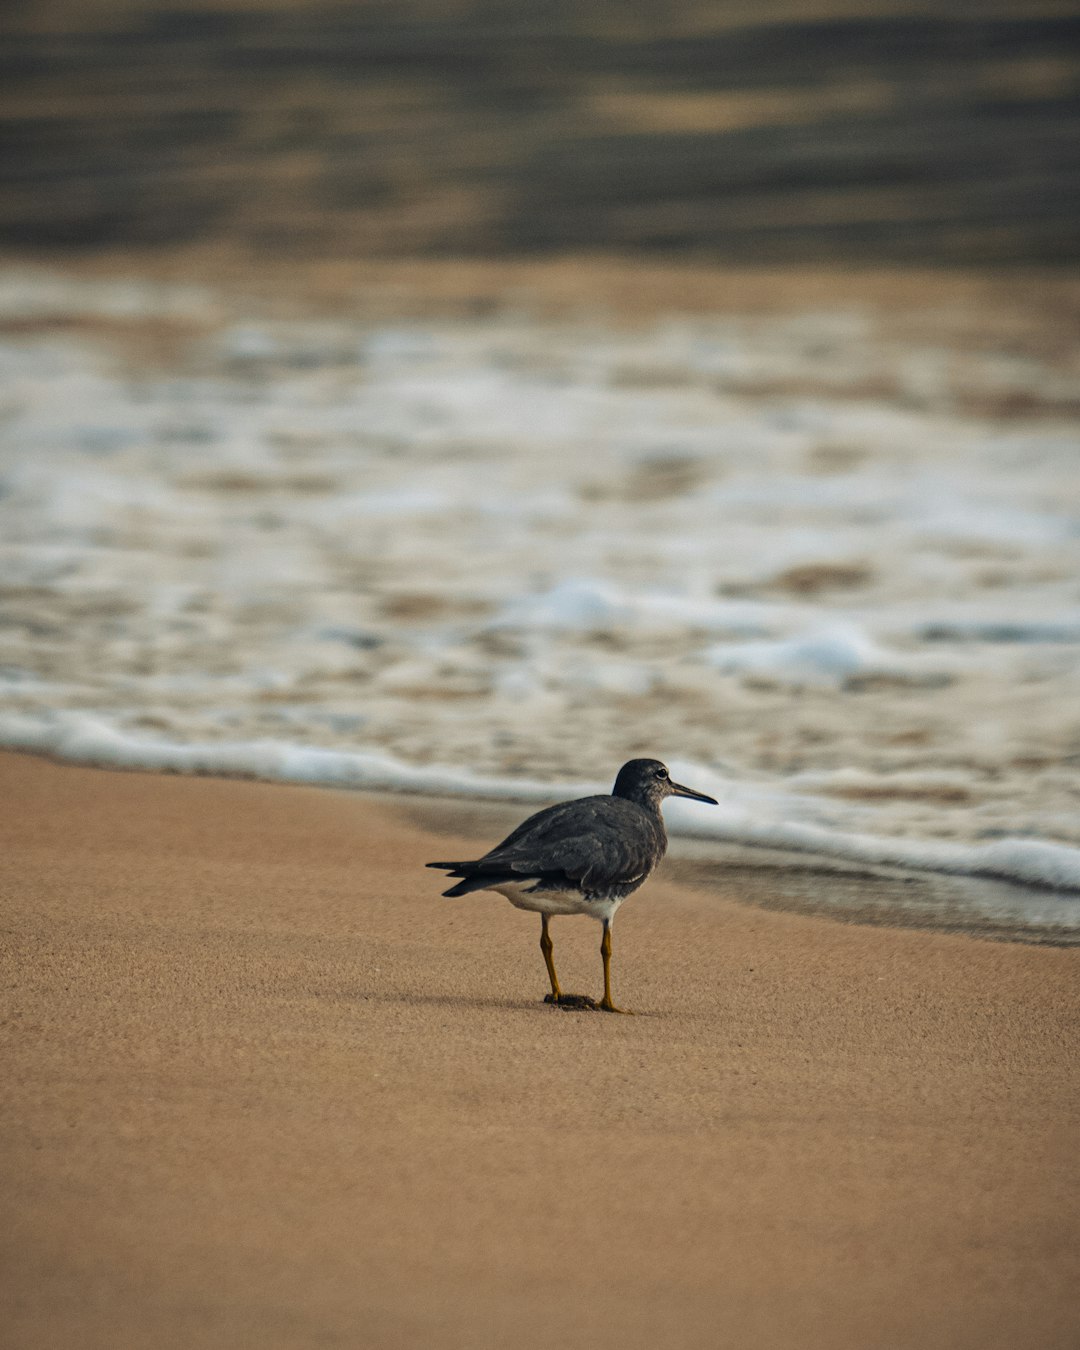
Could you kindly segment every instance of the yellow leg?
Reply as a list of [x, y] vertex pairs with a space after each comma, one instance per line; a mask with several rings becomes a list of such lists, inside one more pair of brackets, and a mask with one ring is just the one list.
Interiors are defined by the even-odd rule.
[[603, 933], [601, 945], [604, 979], [604, 994], [599, 1006], [603, 1010], [615, 1013], [626, 1014], [629, 1010], [621, 1009], [614, 1004], [611, 991], [611, 975], [610, 971], [612, 947], [610, 924], [606, 921], [603, 926]]
[[549, 931], [549, 918], [548, 914], [542, 914], [542, 928], [540, 942], [540, 947], [545, 961], [551, 985], [551, 1001], [557, 1003], [562, 995], [553, 960], [553, 944]]
[[549, 931], [549, 916], [542, 913], [542, 927], [540, 945], [551, 984], [551, 993], [545, 997], [545, 1001], [567, 1009], [594, 1009], [598, 1006], [593, 999], [585, 995], [563, 993], [559, 984], [553, 960], [553, 944]]

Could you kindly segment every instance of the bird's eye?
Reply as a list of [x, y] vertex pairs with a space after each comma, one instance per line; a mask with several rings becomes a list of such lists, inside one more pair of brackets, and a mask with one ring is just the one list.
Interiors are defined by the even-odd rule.
[[669, 777], [668, 770], [662, 766], [656, 770], [656, 778], [665, 779]]

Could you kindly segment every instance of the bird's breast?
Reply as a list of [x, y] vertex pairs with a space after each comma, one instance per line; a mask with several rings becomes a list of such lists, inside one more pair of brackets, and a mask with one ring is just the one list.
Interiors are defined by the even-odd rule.
[[536, 878], [505, 882], [492, 886], [491, 890], [503, 896], [519, 909], [550, 915], [587, 915], [601, 922], [609, 922], [631, 890], [621, 887], [607, 894], [587, 894], [579, 890], [544, 887]]

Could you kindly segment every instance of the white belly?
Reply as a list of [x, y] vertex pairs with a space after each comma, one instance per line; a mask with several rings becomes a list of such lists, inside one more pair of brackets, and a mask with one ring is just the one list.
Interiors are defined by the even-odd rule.
[[517, 908], [551, 915], [568, 915], [585, 914], [599, 921], [610, 923], [622, 902], [620, 898], [604, 899], [588, 899], [578, 892], [547, 890], [532, 890], [537, 881], [527, 878], [520, 881], [506, 882], [488, 888], [505, 897]]

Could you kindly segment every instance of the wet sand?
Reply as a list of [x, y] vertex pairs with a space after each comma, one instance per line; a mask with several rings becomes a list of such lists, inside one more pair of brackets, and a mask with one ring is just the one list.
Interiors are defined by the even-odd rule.
[[[10, 1347], [462, 1347], [859, 1347], [1068, 1347], [1080, 1340], [1080, 1187], [1075, 1166], [1080, 952], [854, 924], [742, 905], [735, 895], [654, 881], [621, 912], [615, 935], [616, 996], [636, 1018], [546, 1008], [537, 924], [493, 895], [449, 903], [421, 862], [493, 841], [438, 833], [419, 805], [311, 789], [101, 772], [0, 755], [4, 966], [0, 1315]], [[579, 919], [553, 926], [564, 986], [597, 992], [599, 929]]]

